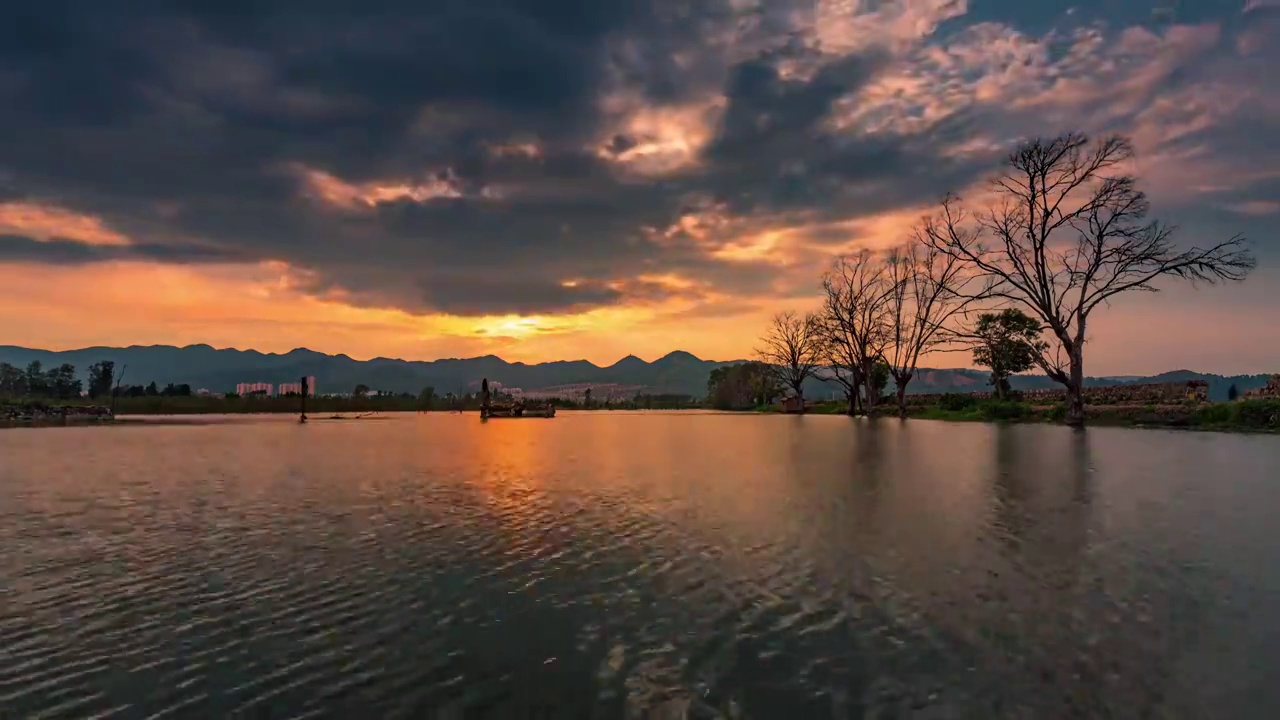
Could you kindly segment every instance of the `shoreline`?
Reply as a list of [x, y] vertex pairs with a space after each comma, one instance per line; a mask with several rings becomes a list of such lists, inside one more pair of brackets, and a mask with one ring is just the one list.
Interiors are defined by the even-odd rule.
[[37, 418], [35, 419], [12, 420], [8, 419], [0, 420], [0, 429], [48, 428], [61, 427], [89, 427], [115, 425], [120, 423], [119, 418], [98, 418], [91, 420], [86, 420], [66, 418]]
[[[1261, 434], [1280, 434], [1280, 398], [1253, 398], [1233, 401], [1170, 405], [1086, 405], [1086, 426]], [[994, 401], [973, 404], [963, 409], [946, 409], [936, 405], [907, 407], [907, 419], [934, 420], [948, 422], [974, 422], [1000, 424], [1038, 424], [1065, 425], [1065, 407], [1058, 405], [1037, 406], [1013, 401]], [[821, 403], [814, 406], [807, 414], [847, 415], [844, 403]], [[898, 418], [897, 406], [891, 402], [877, 406], [872, 418]], [[761, 412], [779, 412], [774, 409]]]
[[[1262, 434], [1280, 434], [1280, 398], [1255, 398], [1233, 401], [1160, 406], [1118, 405], [1087, 406], [1087, 426]], [[247, 403], [206, 400], [201, 402], [151, 402], [142, 407], [119, 407], [115, 415], [73, 413], [0, 419], [0, 429], [115, 426], [155, 424], [160, 417], [298, 415], [298, 408], [274, 403]], [[1005, 424], [1062, 424], [1064, 409], [1060, 406], [1037, 406], [1012, 401], [972, 403], [963, 409], [945, 409], [936, 405], [908, 406], [908, 419]], [[401, 403], [385, 403], [339, 401], [308, 408], [308, 420], [318, 422], [354, 419], [340, 416], [356, 413], [416, 413], [471, 414], [479, 412], [478, 408], [458, 410], [405, 408]], [[703, 407], [652, 408], [661, 412], [705, 412], [753, 414], [787, 414], [777, 407], [726, 410]], [[848, 415], [844, 402], [813, 403], [805, 413], [811, 415]], [[876, 419], [897, 419], [897, 407], [891, 402], [878, 405], [872, 415], [856, 415]], [[603, 412], [644, 410], [624, 407], [566, 408], [566, 411]]]

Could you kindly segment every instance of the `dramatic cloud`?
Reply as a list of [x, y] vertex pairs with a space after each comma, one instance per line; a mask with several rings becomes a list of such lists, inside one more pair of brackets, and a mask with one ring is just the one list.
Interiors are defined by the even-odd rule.
[[[516, 357], [538, 336], [594, 332], [595, 353], [647, 328], [676, 343], [676, 326], [700, 328], [702, 349], [751, 348], [748, 326], [776, 308], [812, 303], [819, 272], [838, 251], [898, 242], [916, 217], [947, 190], [973, 190], [1019, 138], [1075, 130], [1130, 133], [1142, 152], [1137, 165], [1160, 212], [1196, 234], [1253, 236], [1264, 268], [1280, 254], [1268, 227], [1280, 213], [1280, 92], [1280, 7], [1268, 0], [1079, 2], [1074, 9], [1008, 0], [487, 0], [422, 4], [398, 0], [264, 0], [254, 3], [24, 2], [0, 31], [0, 283], [14, 276], [161, 266], [218, 278], [231, 266], [254, 278], [266, 267], [294, 300], [396, 319], [441, 336], [503, 338]], [[714, 326], [741, 337], [711, 345], [704, 336]], [[58, 345], [80, 344], [69, 329]]]

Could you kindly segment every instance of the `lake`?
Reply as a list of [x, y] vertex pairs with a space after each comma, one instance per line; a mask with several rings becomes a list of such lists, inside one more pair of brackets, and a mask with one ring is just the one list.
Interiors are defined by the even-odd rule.
[[71, 717], [812, 718], [1267, 718], [1280, 716], [1280, 554], [1280, 437], [1101, 428], [1079, 433], [1063, 427], [700, 413], [563, 413], [556, 418], [480, 422], [476, 415], [431, 414], [300, 424], [287, 417], [217, 417], [116, 427], [2, 431], [0, 446], [0, 717]]

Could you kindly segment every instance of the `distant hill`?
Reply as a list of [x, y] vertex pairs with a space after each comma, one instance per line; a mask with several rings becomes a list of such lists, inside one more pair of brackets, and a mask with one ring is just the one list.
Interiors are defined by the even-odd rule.
[[[0, 345], [0, 361], [23, 367], [35, 359], [48, 366], [71, 362], [83, 376], [91, 363], [112, 359], [118, 368], [127, 364], [124, 384], [181, 383], [218, 392], [230, 391], [240, 382], [292, 382], [302, 375], [315, 376], [320, 393], [346, 393], [360, 383], [379, 390], [416, 393], [430, 385], [440, 394], [476, 389], [483, 378], [528, 390], [575, 385], [615, 385], [655, 392], [702, 396], [706, 391], [707, 377], [713, 369], [736, 362], [704, 360], [684, 351], [675, 351], [649, 363], [632, 355], [604, 368], [584, 360], [513, 364], [493, 355], [473, 358], [412, 361], [386, 358], [358, 361], [344, 355], [329, 355], [301, 348], [282, 354], [194, 345], [183, 347], [163, 346], [95, 347], [59, 352]], [[1149, 377], [1088, 378], [1086, 383], [1095, 386], [1201, 379], [1209, 382], [1211, 399], [1224, 399], [1233, 383], [1242, 392], [1265, 385], [1267, 375], [1228, 377], [1180, 370]], [[989, 389], [987, 372], [967, 369], [921, 369], [909, 387], [910, 393], [971, 392]], [[1056, 388], [1056, 384], [1045, 376], [1027, 375], [1011, 379], [1014, 389]], [[805, 391], [812, 398], [828, 397], [841, 391], [834, 382], [812, 381]]]
[[115, 361], [117, 372], [126, 365], [124, 384], [181, 383], [218, 392], [231, 391], [240, 382], [290, 383], [302, 376], [315, 376], [319, 393], [346, 393], [360, 383], [379, 390], [416, 393], [431, 385], [439, 394], [477, 389], [483, 377], [507, 386], [531, 389], [581, 384], [640, 386], [651, 392], [704, 395], [709, 372], [717, 367], [733, 363], [702, 360], [686, 352], [676, 351], [649, 363], [631, 355], [610, 366], [601, 367], [584, 360], [532, 364], [508, 362], [493, 355], [473, 358], [418, 361], [384, 358], [359, 361], [344, 355], [329, 355], [301, 348], [280, 354], [250, 350], [216, 349], [205, 344], [182, 347], [165, 346], [95, 347], [59, 352], [0, 345], [0, 360], [22, 368], [34, 360], [50, 366], [71, 362], [83, 376], [90, 365], [101, 360]]

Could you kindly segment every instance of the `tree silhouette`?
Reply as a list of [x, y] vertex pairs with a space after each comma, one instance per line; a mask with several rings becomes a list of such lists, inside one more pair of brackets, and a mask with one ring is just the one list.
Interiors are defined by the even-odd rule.
[[966, 265], [956, 257], [942, 252], [924, 240], [924, 232], [920, 229], [918, 236], [902, 246], [890, 250], [886, 258], [887, 272], [892, 290], [887, 303], [888, 333], [884, 347], [883, 357], [895, 382], [896, 396], [900, 417], [907, 418], [906, 390], [916, 371], [921, 355], [951, 339], [952, 333], [949, 326], [974, 299], [962, 291], [969, 286], [972, 276], [966, 273]]
[[860, 387], [867, 386], [866, 408], [869, 412], [877, 404], [882, 383], [873, 389], [866, 382], [881, 355], [888, 332], [887, 307], [893, 289], [886, 272], [886, 265], [868, 249], [854, 255], [837, 258], [822, 280], [826, 297], [821, 317], [823, 360], [834, 371], [834, 379], [845, 389], [849, 414], [856, 413]]
[[88, 369], [89, 375], [88, 391], [91, 398], [95, 398], [107, 396], [111, 394], [114, 381], [114, 362], [107, 360], [90, 365]]
[[1037, 320], [1016, 309], [1008, 308], [999, 313], [985, 313], [980, 316], [973, 331], [973, 335], [977, 344], [973, 351], [974, 364], [992, 369], [991, 382], [998, 397], [1005, 400], [1010, 389], [1008, 379], [1013, 374], [1027, 371], [1035, 365], [1037, 357], [1045, 351], [1047, 344], [1041, 339], [1042, 327]]
[[814, 376], [821, 364], [823, 356], [823, 326], [821, 317], [815, 314], [801, 316], [788, 310], [774, 316], [769, 327], [761, 341], [762, 345], [756, 352], [760, 359], [772, 368], [781, 384], [789, 388], [800, 403], [801, 412], [803, 412], [803, 381]]
[[954, 195], [945, 199], [939, 214], [926, 222], [923, 235], [934, 248], [965, 263], [984, 282], [976, 296], [1022, 308], [1046, 326], [1054, 349], [1040, 353], [1036, 361], [1049, 377], [1065, 386], [1069, 400], [1067, 422], [1074, 425], [1084, 424], [1084, 349], [1091, 312], [1129, 291], [1158, 291], [1157, 282], [1166, 277], [1206, 283], [1243, 280], [1256, 264], [1244, 238], [1238, 235], [1208, 246], [1180, 250], [1173, 241], [1175, 228], [1147, 218], [1150, 204], [1134, 178], [1121, 170], [1134, 153], [1129, 139], [1113, 135], [1094, 142], [1078, 132], [1051, 139], [1035, 139], [1020, 145], [1008, 158], [1005, 171], [992, 182], [1000, 201], [976, 214], [965, 213]]

